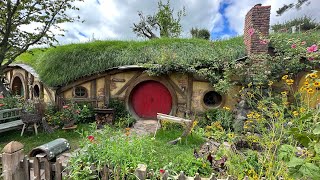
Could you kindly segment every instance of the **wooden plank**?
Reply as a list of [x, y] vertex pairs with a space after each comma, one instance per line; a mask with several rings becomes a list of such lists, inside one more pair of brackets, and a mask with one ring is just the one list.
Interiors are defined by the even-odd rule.
[[93, 79], [95, 80], [92, 80], [90, 86], [91, 84], [90, 91], [90, 97], [92, 98], [96, 98], [97, 94], [96, 96], [97, 92], [97, 79]]
[[28, 83], [29, 77], [28, 79], [29, 75], [29, 72], [27, 71], [25, 71], [24, 78], [22, 81], [24, 81], [25, 93], [24, 91], [25, 96], [24, 99], [29, 99], [30, 95], [29, 97], [30, 94], [29, 93], [29, 88]]
[[108, 75], [106, 76], [105, 77], [105, 83], [104, 90], [105, 100], [104, 104], [108, 107], [110, 100], [110, 93], [111, 79], [110, 81], [111, 77], [112, 76]]
[[125, 89], [127, 89], [127, 87], [133, 83], [142, 73], [142, 71], [137, 72], [124, 86], [114, 95], [119, 95], [123, 92], [124, 92]]
[[160, 113], [157, 113], [157, 119], [162, 120], [166, 120], [179, 123], [191, 123], [192, 121], [190, 120], [177, 117], [164, 114]]
[[102, 174], [102, 180], [109, 180], [109, 170], [106, 165], [103, 167]]
[[35, 180], [41, 180], [40, 171], [40, 163], [38, 159], [39, 158], [34, 157], [33, 160], [33, 167]]
[[[54, 99], [53, 96], [48, 87], [42, 84], [41, 88], [42, 86], [47, 93], [47, 95], [48, 95], [51, 102], [52, 103], [54, 103]], [[44, 96], [44, 92], [43, 95], [41, 96]]]
[[26, 180], [30, 180], [30, 167], [29, 163], [30, 163], [28, 158], [26, 155], [23, 160], [23, 164], [24, 174]]
[[42, 158], [42, 159], [44, 163], [45, 175], [45, 179], [47, 180], [51, 180], [52, 178], [51, 172], [52, 174], [51, 169], [51, 164], [48, 160], [47, 158]]
[[187, 93], [187, 100], [186, 104], [187, 102], [187, 107], [188, 115], [190, 114], [191, 110], [192, 95], [193, 93], [193, 76], [189, 74], [188, 77]]
[[56, 180], [62, 180], [62, 164], [60, 160], [58, 159], [55, 164], [55, 176]]
[[184, 98], [186, 98], [186, 94], [173, 82], [169, 76], [165, 76], [167, 77], [165, 78], [168, 82], [173, 88], [176, 92], [177, 92]]

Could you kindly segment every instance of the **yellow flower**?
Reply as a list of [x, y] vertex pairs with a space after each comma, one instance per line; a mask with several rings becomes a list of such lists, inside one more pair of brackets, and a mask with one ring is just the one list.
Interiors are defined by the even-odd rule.
[[228, 133], [228, 137], [230, 138], [234, 138], [234, 133]]
[[282, 78], [282, 80], [286, 80], [288, 77], [288, 75], [284, 75]]
[[288, 95], [287, 94], [287, 93], [288, 92], [284, 91], [280, 93], [284, 96]]
[[310, 94], [314, 93], [314, 90], [311, 88], [310, 87], [307, 91], [309, 95]]
[[298, 116], [299, 115], [298, 111], [294, 111], [292, 112], [293, 116]]
[[279, 115], [278, 111], [277, 113], [276, 111], [274, 114], [275, 117], [278, 117]]
[[315, 87], [319, 87], [320, 86], [320, 82], [314, 82], [313, 84]]
[[309, 77], [313, 78], [313, 79], [318, 77], [316, 73], [313, 73], [309, 75], [311, 76]]
[[245, 129], [246, 129], [250, 128], [247, 126], [242, 127]]
[[307, 89], [305, 87], [301, 87], [300, 90], [301, 91], [305, 91]]
[[248, 85], [249, 89], [252, 85], [252, 82], [251, 81]]
[[287, 85], [292, 85], [294, 81], [293, 79], [287, 79], [286, 81]]
[[268, 81], [268, 85], [271, 86], [273, 85], [273, 81]]
[[230, 108], [225, 106], [225, 107], [222, 108], [229, 111], [230, 109]]
[[287, 106], [288, 104], [289, 106], [289, 102], [285, 101], [284, 103], [283, 101], [283, 105]]
[[252, 112], [248, 114], [247, 115], [248, 118], [252, 118], [253, 116], [253, 112]]
[[302, 107], [299, 109], [300, 113], [302, 113], [306, 111], [306, 109]]

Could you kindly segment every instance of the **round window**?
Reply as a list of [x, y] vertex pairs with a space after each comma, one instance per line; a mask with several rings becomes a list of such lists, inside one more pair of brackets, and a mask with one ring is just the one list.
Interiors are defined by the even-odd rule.
[[78, 97], [87, 97], [87, 92], [86, 88], [82, 87], [83, 86], [79, 86], [75, 88], [75, 96]]
[[218, 93], [214, 91], [210, 91], [208, 92], [204, 95], [203, 100], [204, 104], [209, 107], [214, 107], [220, 105], [222, 101], [222, 96]]

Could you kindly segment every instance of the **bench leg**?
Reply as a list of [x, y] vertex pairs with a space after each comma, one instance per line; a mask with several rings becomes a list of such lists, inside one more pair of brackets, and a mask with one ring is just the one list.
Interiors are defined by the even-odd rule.
[[23, 134], [26, 128], [26, 124], [24, 124], [21, 132], [21, 136], [23, 136]]
[[38, 124], [34, 123], [34, 128], [36, 136], [38, 133], [37, 129], [37, 125]]

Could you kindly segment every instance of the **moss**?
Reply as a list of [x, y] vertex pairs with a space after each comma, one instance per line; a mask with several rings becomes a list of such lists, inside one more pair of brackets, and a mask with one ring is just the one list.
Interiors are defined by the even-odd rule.
[[165, 54], [174, 52], [177, 61], [183, 61], [184, 63], [191, 64], [202, 62], [214, 61], [218, 59], [224, 59], [233, 60], [245, 55], [244, 45], [241, 37], [237, 37], [229, 40], [221, 41], [209, 41], [197, 39], [160, 39], [145, 41], [97, 41], [79, 44], [73, 44], [43, 49], [36, 49], [32, 50], [34, 56], [26, 53], [16, 58], [16, 62], [29, 64], [34, 67], [39, 74], [42, 81], [49, 86], [56, 86], [65, 84], [83, 76], [104, 71], [110, 68], [126, 65], [143, 64], [143, 63], [156, 62], [160, 57], [170, 57]]

